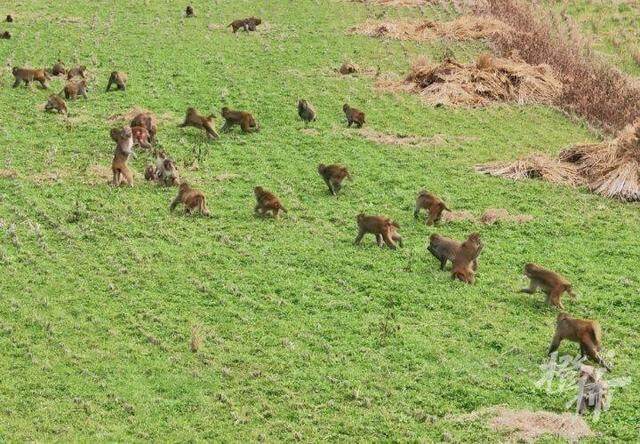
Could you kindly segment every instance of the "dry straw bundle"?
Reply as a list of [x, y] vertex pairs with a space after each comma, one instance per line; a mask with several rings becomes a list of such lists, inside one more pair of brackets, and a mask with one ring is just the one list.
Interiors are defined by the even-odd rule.
[[435, 65], [423, 59], [417, 60], [402, 85], [380, 85], [384, 88], [398, 89], [420, 94], [426, 102], [435, 105], [469, 106], [473, 107], [486, 106], [494, 102], [539, 103], [553, 103], [562, 91], [562, 85], [554, 76], [551, 69], [546, 65], [532, 66], [517, 58], [500, 58], [482, 53], [475, 64], [463, 65], [450, 58]]
[[626, 127], [617, 138], [599, 143], [585, 144], [578, 144], [562, 151], [557, 159], [537, 154], [511, 162], [499, 162], [476, 166], [476, 171], [517, 180], [528, 178], [538, 178], [546, 181], [573, 186], [586, 184], [591, 191], [606, 197], [627, 201], [640, 201], [640, 118], [632, 124]]
[[512, 32], [511, 28], [502, 22], [493, 18], [469, 16], [461, 16], [449, 22], [441, 22], [425, 20], [421, 21], [378, 21], [370, 20], [350, 29], [349, 33], [366, 35], [372, 37], [381, 37], [401, 40], [426, 41], [438, 38], [447, 38], [455, 40], [468, 40], [488, 38], [494, 35]]

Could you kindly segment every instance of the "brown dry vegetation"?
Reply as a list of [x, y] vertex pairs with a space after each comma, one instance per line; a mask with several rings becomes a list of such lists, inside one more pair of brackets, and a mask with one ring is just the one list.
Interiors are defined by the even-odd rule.
[[553, 103], [561, 93], [562, 85], [555, 77], [549, 66], [543, 65], [532, 66], [519, 59], [516, 54], [509, 58], [500, 58], [482, 53], [475, 64], [464, 65], [449, 58], [438, 64], [431, 63], [425, 59], [420, 59], [415, 62], [409, 74], [402, 83], [389, 80], [379, 80], [378, 87], [386, 90], [411, 92], [419, 94], [426, 102], [435, 105], [447, 105], [477, 107], [488, 105], [495, 102], [538, 103]]
[[499, 208], [497, 209], [491, 208], [484, 211], [480, 217], [476, 217], [473, 213], [465, 210], [459, 211], [444, 212], [441, 219], [443, 223], [468, 221], [473, 222], [478, 222], [487, 225], [492, 225], [499, 222], [518, 223], [526, 223], [534, 220], [533, 215], [523, 214], [510, 214], [507, 209]]
[[491, 18], [466, 15], [447, 22], [441, 22], [426, 20], [417, 21], [399, 20], [390, 21], [370, 20], [349, 29], [349, 33], [366, 35], [372, 37], [381, 37], [401, 40], [426, 41], [438, 38], [447, 38], [457, 40], [469, 40], [487, 38], [496, 34], [511, 33], [510, 27], [498, 20]]

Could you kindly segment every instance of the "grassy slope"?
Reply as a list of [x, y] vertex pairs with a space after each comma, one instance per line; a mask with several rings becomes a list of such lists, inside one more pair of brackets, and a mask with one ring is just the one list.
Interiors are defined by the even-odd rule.
[[[272, 1], [193, 2], [199, 17], [183, 22], [175, 2], [95, 2], [90, 7], [67, 1], [8, 2], [18, 19], [10, 28], [15, 38], [0, 45], [4, 65], [48, 65], [58, 58], [86, 63], [95, 77], [89, 100], [72, 102], [70, 119], [44, 114], [35, 107], [46, 100], [47, 91], [11, 89], [9, 68], [3, 72], [0, 99], [3, 167], [17, 170], [19, 179], [0, 179], [1, 260], [0, 297], [0, 437], [15, 439], [259, 439], [338, 439], [363, 437], [440, 440], [447, 433], [458, 439], [500, 439], [481, 422], [455, 422], [442, 417], [493, 405], [562, 411], [567, 398], [535, 388], [556, 312], [542, 305], [542, 297], [517, 294], [523, 262], [536, 260], [571, 278], [581, 298], [566, 305], [573, 314], [602, 320], [606, 347], [617, 352], [615, 376], [640, 377], [637, 341], [638, 297], [638, 207], [539, 182], [515, 183], [477, 175], [471, 165], [539, 150], [553, 152], [568, 144], [594, 137], [556, 111], [541, 107], [499, 107], [474, 111], [426, 108], [413, 97], [376, 94], [370, 77], [338, 77], [330, 71], [346, 59], [385, 71], [406, 72], [409, 56], [441, 53], [442, 44], [417, 46], [344, 35], [344, 29], [366, 18], [366, 8], [346, 2]], [[176, 190], [146, 185], [139, 176], [148, 158], [143, 152], [133, 164], [139, 179], [133, 190], [86, 184], [90, 165], [109, 166], [112, 150], [107, 117], [139, 105], [163, 115], [159, 138], [163, 147], [179, 161], [185, 177], [208, 193], [212, 219], [168, 214], [167, 207]], [[415, 192], [429, 187], [456, 208], [479, 213], [490, 206], [533, 214], [537, 220], [525, 225], [476, 226], [465, 221], [428, 229], [410, 216]], [[478, 282], [474, 287], [452, 282], [423, 247], [433, 231], [461, 239], [472, 230], [480, 231], [485, 242]], [[247, 137], [235, 132], [209, 144], [200, 132], [175, 128], [188, 105], [209, 113], [225, 104], [254, 111], [264, 130]], [[419, 135], [446, 134], [451, 140], [442, 146], [407, 149], [373, 145], [343, 128], [341, 105], [346, 100], [366, 110], [370, 128]], [[371, 238], [359, 248], [352, 245], [356, 212], [386, 213], [400, 222], [407, 246], [396, 253], [375, 247]], [[638, 439], [640, 391], [634, 386], [617, 392], [611, 409], [593, 428], [609, 438]], [[280, 195], [291, 213], [278, 222], [253, 218], [251, 188], [260, 183]], [[356, 178], [336, 200], [328, 196], [314, 169], [319, 161], [347, 163]], [[255, 13], [267, 19], [259, 33], [246, 35], [206, 26]], [[295, 115], [295, 99], [305, 96], [319, 109], [318, 135], [305, 135]], [[131, 84], [126, 94], [101, 92], [112, 68], [128, 71]], [[191, 326], [198, 325], [206, 341], [198, 354], [188, 351]], [[470, 57], [478, 46], [453, 45], [455, 54]], [[49, 168], [64, 178], [54, 183], [38, 181]], [[227, 171], [240, 177], [220, 182], [213, 177]], [[198, 171], [186, 168], [201, 151]], [[568, 343], [560, 350], [575, 352]]]

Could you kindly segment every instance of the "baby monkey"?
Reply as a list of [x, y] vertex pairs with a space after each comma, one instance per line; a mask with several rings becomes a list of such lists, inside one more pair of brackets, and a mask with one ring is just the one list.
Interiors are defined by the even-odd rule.
[[399, 224], [384, 216], [373, 215], [369, 216], [362, 213], [357, 216], [358, 234], [354, 242], [358, 246], [365, 234], [369, 233], [375, 236], [377, 245], [382, 248], [383, 244], [383, 240], [390, 249], [396, 249], [396, 242], [398, 242], [399, 246], [403, 248], [403, 239], [397, 232], [397, 228], [400, 228]]
[[581, 357], [586, 356], [593, 361], [603, 366], [607, 371], [611, 371], [611, 366], [606, 363], [600, 354], [601, 348], [601, 329], [599, 323], [594, 320], [571, 318], [565, 313], [559, 313], [557, 317], [555, 333], [552, 339], [548, 352], [549, 355], [558, 349], [562, 340], [566, 339], [578, 343], [580, 347]]
[[318, 167], [318, 172], [323, 179], [328, 188], [330, 193], [335, 196], [341, 189], [343, 180], [347, 178], [351, 181], [351, 177], [346, 167], [336, 164], [329, 165], [319, 164]]
[[222, 117], [225, 119], [225, 123], [220, 131], [227, 132], [235, 125], [240, 125], [243, 132], [247, 133], [260, 130], [252, 114], [244, 111], [235, 111], [231, 110], [227, 107], [223, 107], [221, 110]]
[[49, 111], [54, 110], [60, 113], [68, 115], [67, 107], [65, 101], [58, 95], [54, 94], [49, 97], [47, 102], [45, 105], [45, 111]]
[[257, 215], [264, 216], [270, 212], [273, 218], [277, 219], [280, 211], [287, 213], [287, 211], [276, 196], [259, 185], [254, 188], [254, 193], [256, 200], [256, 204], [254, 211]]
[[45, 69], [33, 69], [13, 67], [12, 71], [15, 81], [12, 86], [14, 88], [20, 85], [22, 81], [27, 87], [31, 81], [38, 81], [41, 85], [43, 89], [48, 89], [48, 85], [47, 81], [51, 79], [49, 75]]
[[357, 128], [361, 128], [365, 122], [365, 116], [364, 112], [352, 107], [345, 103], [343, 106], [343, 110], [346, 116], [348, 124], [348, 128], [355, 124]]
[[141, 126], [135, 126], [131, 127], [133, 138], [134, 145], [137, 145], [143, 149], [147, 149], [152, 148], [150, 141], [150, 136], [148, 131], [145, 127]]
[[128, 77], [126, 73], [119, 71], [113, 71], [110, 75], [106, 89], [106, 93], [110, 91], [112, 85], [116, 85], [117, 90], [124, 91], [126, 90], [126, 85]]
[[206, 197], [202, 191], [192, 188], [186, 183], [180, 184], [178, 195], [174, 199], [170, 205], [170, 211], [173, 211], [178, 204], [184, 204], [187, 214], [191, 214], [195, 211], [199, 211], [203, 216], [209, 216], [210, 213], [206, 206]]
[[146, 128], [149, 134], [149, 141], [154, 144], [157, 140], [156, 138], [157, 130], [157, 125], [155, 117], [151, 113], [147, 112], [143, 112], [138, 114], [131, 120], [130, 125], [132, 127], [142, 127]]
[[463, 282], [473, 284], [475, 280], [475, 273], [477, 269], [477, 259], [483, 247], [480, 237], [478, 233], [472, 233], [460, 246], [460, 247], [456, 253], [453, 261], [452, 276], [453, 279], [458, 279]]
[[530, 280], [530, 286], [520, 291], [530, 294], [534, 294], [538, 288], [541, 288], [546, 295], [545, 302], [561, 309], [564, 309], [561, 301], [561, 297], [564, 292], [575, 298], [575, 294], [573, 293], [572, 286], [563, 276], [550, 270], [545, 269], [533, 263], [527, 263], [524, 268], [524, 273]]
[[426, 221], [426, 225], [432, 225], [440, 221], [443, 210], [450, 211], [450, 210], [442, 200], [433, 194], [426, 191], [427, 190], [421, 190], [416, 199], [414, 214], [414, 218], [418, 218], [420, 210], [423, 209], [427, 211], [428, 217]]
[[177, 127], [192, 127], [205, 130], [208, 138], [215, 139], [219, 138], [218, 134], [213, 128], [212, 124], [214, 116], [215, 115], [211, 114], [207, 117], [200, 115], [196, 109], [191, 107], [186, 110], [186, 116], [184, 122]]
[[316, 112], [312, 105], [308, 101], [304, 99], [300, 99], [298, 102], [298, 114], [301, 119], [306, 123], [308, 123], [316, 120]]

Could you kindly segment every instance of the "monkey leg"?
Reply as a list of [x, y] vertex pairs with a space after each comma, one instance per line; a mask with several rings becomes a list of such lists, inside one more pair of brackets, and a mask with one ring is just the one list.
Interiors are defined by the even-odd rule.
[[180, 195], [178, 195], [171, 203], [169, 208], [171, 212], [175, 210], [176, 206], [180, 203]]
[[388, 230], [381, 233], [383, 238], [385, 242], [389, 248], [395, 250], [396, 248], [396, 246], [394, 242], [390, 236]]
[[113, 173], [112, 186], [116, 187], [119, 186], [120, 180], [120, 174], [119, 170], [114, 170]]
[[429, 215], [427, 221], [426, 220], [426, 225], [431, 226], [429, 225], [434, 225], [435, 219], [435, 215], [433, 212], [429, 211]]
[[334, 195], [335, 195], [340, 191], [342, 186], [341, 182], [337, 180], [334, 180], [330, 182], [334, 190]]
[[532, 279], [528, 288], [524, 288], [519, 291], [530, 294], [534, 294], [536, 291], [538, 286], [537, 285]]
[[356, 122], [356, 127], [358, 128], [362, 128], [363, 123], [359, 122]]
[[348, 120], [348, 125], [346, 126], [351, 127], [353, 123], [353, 121], [349, 120]]
[[112, 85], [112, 83], [111, 79], [110, 79], [106, 88], [106, 92], [109, 92]]
[[225, 122], [221, 129], [221, 132], [229, 132], [231, 130], [231, 126], [228, 121], [225, 121]]
[[361, 241], [364, 236], [365, 232], [363, 230], [359, 230], [358, 234], [354, 242], [354, 244], [359, 245]]
[[17, 78], [16, 77], [15, 81], [12, 86], [14, 88], [18, 87], [20, 85], [21, 79]]
[[375, 234], [376, 242], [378, 246], [379, 247], [383, 247], [383, 239], [381, 234]]
[[477, 271], [478, 267], [478, 263], [477, 258], [472, 261], [472, 268], [474, 272]]
[[126, 171], [123, 171], [123, 174], [127, 183], [130, 187], [133, 187], [133, 174], [131, 170], [127, 169]]
[[397, 234], [393, 236], [392, 235], [392, 239], [397, 242], [400, 247], [403, 247], [403, 240], [401, 236]]
[[561, 342], [562, 338], [557, 335], [554, 335], [554, 336], [549, 347], [547, 355], [548, 354], [549, 355], [556, 351], [557, 351]]
[[554, 288], [549, 294], [548, 298], [548, 302], [552, 305], [557, 307], [561, 309], [564, 309], [563, 305], [560, 298], [562, 293], [563, 293], [563, 288]]
[[416, 206], [414, 208], [413, 217], [417, 219], [419, 217], [420, 207]]
[[86, 101], [88, 98], [88, 97], [86, 93], [87, 92], [83, 90], [82, 93], [82, 95]]
[[209, 138], [216, 139], [220, 138], [219, 137], [218, 133], [210, 127], [206, 127], [205, 129]]

